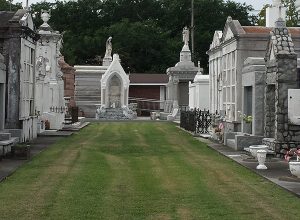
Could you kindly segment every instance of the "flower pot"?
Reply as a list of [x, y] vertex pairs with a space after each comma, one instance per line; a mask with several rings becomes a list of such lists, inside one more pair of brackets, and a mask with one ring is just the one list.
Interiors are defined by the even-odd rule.
[[241, 132], [248, 134], [252, 134], [252, 123], [243, 123], [243, 131]]
[[256, 168], [256, 169], [261, 170], [265, 170], [268, 168], [265, 165], [267, 151], [265, 150], [258, 150], [257, 153], [257, 157], [259, 164]]
[[268, 150], [268, 146], [266, 145], [253, 145], [249, 147], [251, 153], [253, 157], [257, 158], [257, 151], [260, 150], [266, 150], [266, 151]]
[[292, 174], [293, 175], [298, 176], [296, 177], [300, 178], [300, 161], [291, 161], [293, 162], [289, 162], [289, 169]]

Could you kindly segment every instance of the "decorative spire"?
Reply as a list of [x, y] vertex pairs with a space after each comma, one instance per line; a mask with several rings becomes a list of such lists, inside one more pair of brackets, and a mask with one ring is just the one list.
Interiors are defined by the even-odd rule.
[[199, 64], [201, 64], [199, 60], [198, 62], [198, 71], [197, 75], [202, 75], [201, 65]]

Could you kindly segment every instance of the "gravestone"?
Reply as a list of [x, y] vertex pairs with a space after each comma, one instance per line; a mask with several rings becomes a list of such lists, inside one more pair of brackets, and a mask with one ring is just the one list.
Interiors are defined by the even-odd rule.
[[259, 136], [264, 136], [264, 96], [265, 84], [265, 63], [264, 58], [254, 57], [250, 57], [245, 60], [242, 73], [242, 83], [243, 89], [242, 91], [243, 103], [241, 115], [252, 116], [252, 123], [247, 123], [244, 121], [242, 121], [242, 132], [245, 133], [254, 135]]

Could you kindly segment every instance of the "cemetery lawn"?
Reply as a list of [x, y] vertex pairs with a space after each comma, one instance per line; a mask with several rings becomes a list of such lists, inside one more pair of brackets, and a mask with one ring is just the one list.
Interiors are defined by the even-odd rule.
[[128, 122], [124, 123], [106, 123], [92, 124], [80, 132], [58, 142], [53, 146], [36, 157], [18, 170], [6, 180], [0, 184], [0, 219], [106, 219], [110, 220], [119, 219], [125, 220], [160, 219], [227, 219], [231, 220], [236, 219], [300, 219], [300, 199], [217, 153], [195, 139], [191, 136], [170, 123], [140, 122]]

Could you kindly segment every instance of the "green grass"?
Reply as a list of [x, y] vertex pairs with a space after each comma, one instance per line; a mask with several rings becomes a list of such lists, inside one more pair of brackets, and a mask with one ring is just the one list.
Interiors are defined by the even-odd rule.
[[53, 146], [33, 159], [5, 181], [0, 184], [0, 219], [120, 219], [137, 220], [146, 219], [231, 219], [300, 219], [300, 199], [222, 156], [196, 140], [192, 136], [177, 128], [173, 124], [161, 123], [136, 123], [109, 123], [93, 124], [73, 136], [58, 142]]

